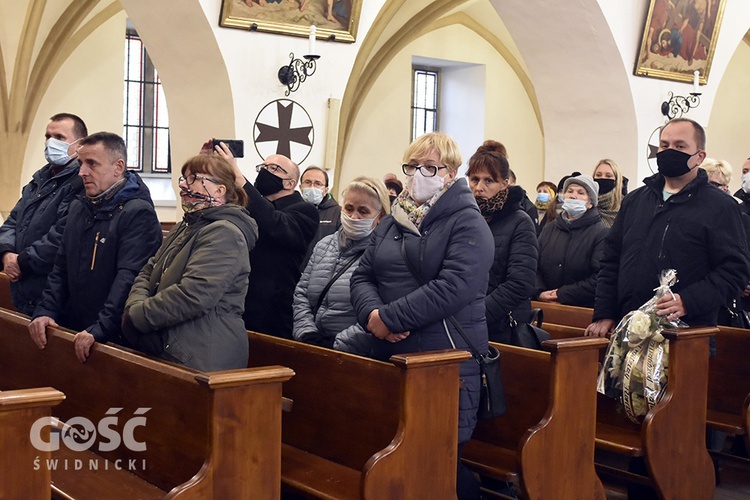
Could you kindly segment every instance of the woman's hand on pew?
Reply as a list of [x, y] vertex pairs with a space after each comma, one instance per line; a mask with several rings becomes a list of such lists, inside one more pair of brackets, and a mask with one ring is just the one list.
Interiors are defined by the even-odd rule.
[[41, 316], [36, 318], [29, 323], [29, 331], [32, 339], [39, 349], [44, 349], [47, 343], [46, 332], [47, 326], [55, 327], [59, 326], [53, 318], [46, 316]]
[[81, 363], [85, 362], [89, 355], [91, 346], [95, 343], [95, 337], [88, 332], [84, 330], [77, 333], [74, 338], [74, 347], [76, 356]]
[[614, 320], [610, 319], [601, 319], [590, 324], [586, 329], [584, 333], [585, 336], [603, 337], [607, 337], [614, 329], [615, 324]]

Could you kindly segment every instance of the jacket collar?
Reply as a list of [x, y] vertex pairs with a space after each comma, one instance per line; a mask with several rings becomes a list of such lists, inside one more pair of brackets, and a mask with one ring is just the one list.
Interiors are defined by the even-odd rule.
[[[708, 183], [708, 176], [704, 169], [699, 169], [697, 176], [679, 192], [671, 196], [667, 201], [672, 203], [684, 201], [693, 196], [698, 189], [700, 189]], [[644, 183], [650, 191], [657, 195], [658, 199], [663, 201], [663, 191], [665, 184], [665, 178], [658, 173], [644, 179]]]
[[276, 208], [280, 210], [288, 207], [297, 203], [306, 203], [299, 192], [295, 191], [294, 192], [286, 196], [277, 199], [272, 202]]

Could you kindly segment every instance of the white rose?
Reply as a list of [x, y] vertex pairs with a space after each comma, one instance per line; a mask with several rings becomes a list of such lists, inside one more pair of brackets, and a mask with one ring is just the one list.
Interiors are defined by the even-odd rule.
[[629, 339], [629, 344], [638, 343], [638, 341], [648, 338], [651, 334], [651, 319], [648, 314], [641, 311], [634, 311], [630, 319], [630, 322], [628, 327]]

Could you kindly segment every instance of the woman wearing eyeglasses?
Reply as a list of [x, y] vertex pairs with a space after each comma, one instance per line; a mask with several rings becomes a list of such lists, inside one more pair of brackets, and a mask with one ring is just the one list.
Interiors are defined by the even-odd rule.
[[[402, 170], [406, 177], [405, 189], [393, 203], [391, 216], [386, 216], [377, 227], [351, 280], [351, 296], [360, 324], [374, 336], [373, 349], [375, 358], [385, 360], [395, 354], [455, 348], [468, 350], [467, 344], [454, 326], [453, 318], [477, 350], [483, 354], [488, 350], [488, 338], [485, 314], [485, 296], [494, 250], [492, 234], [480, 212], [465, 179], [456, 179], [457, 170], [462, 162], [457, 144], [448, 136], [438, 133], [428, 133], [415, 140], [404, 153]], [[459, 399], [459, 450], [470, 438], [476, 423], [480, 389], [480, 368], [473, 358], [461, 364], [461, 378], [464, 382]], [[472, 474], [459, 463], [457, 490], [458, 498], [479, 498], [479, 487]]]
[[164, 359], [204, 371], [212, 371], [247, 367], [248, 341], [242, 316], [250, 269], [249, 252], [254, 246], [258, 235], [257, 225], [243, 207], [247, 202], [246, 193], [235, 185], [233, 167], [218, 155], [197, 155], [183, 165], [179, 185], [184, 217], [170, 232], [157, 252], [142, 269], [130, 292], [123, 316], [123, 333], [135, 348]]

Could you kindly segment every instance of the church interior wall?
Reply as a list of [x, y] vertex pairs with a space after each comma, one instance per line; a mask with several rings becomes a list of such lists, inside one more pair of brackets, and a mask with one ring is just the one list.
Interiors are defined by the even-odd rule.
[[[339, 158], [337, 194], [349, 179], [361, 174], [379, 175], [397, 167], [410, 136], [410, 82], [408, 73], [415, 55], [484, 67], [484, 136], [505, 142], [520, 183], [530, 190], [542, 179], [555, 180], [574, 169], [589, 173], [599, 158], [613, 157], [636, 183], [651, 172], [645, 154], [648, 136], [665, 121], [658, 108], [670, 91], [686, 95], [691, 85], [632, 75], [648, 1], [622, 2], [594, 0], [555, 4], [538, 0], [478, 0], [449, 3], [442, 0], [378, 0], [363, 2], [356, 43], [318, 42], [318, 71], [289, 97], [307, 109], [315, 129], [315, 141], [301, 168], [314, 163], [332, 169], [326, 159]], [[170, 112], [174, 172], [205, 138], [216, 136], [243, 138], [249, 152], [239, 165], [252, 181], [260, 156], [252, 148], [253, 124], [260, 108], [274, 99], [284, 99], [284, 88], [275, 76], [280, 66], [288, 63], [290, 51], [301, 56], [307, 47], [307, 39], [218, 27], [221, 0], [185, 0], [175, 13], [175, 3], [167, 0], [121, 0], [123, 10], [89, 34], [60, 66], [34, 115], [22, 167], [0, 164], [0, 169], [22, 169], [19, 190], [43, 161], [43, 129], [51, 115], [64, 109], [84, 116], [91, 131], [122, 129], [122, 80], [124, 20], [128, 16], [142, 35], [162, 78]], [[708, 85], [702, 88], [701, 105], [685, 115], [705, 124], [709, 135], [709, 155], [729, 160], [737, 172], [731, 186], [739, 188], [739, 167], [750, 152], [746, 151], [747, 101], [743, 93], [750, 78], [750, 47], [742, 39], [750, 26], [750, 2], [728, 0]], [[344, 134], [331, 126], [329, 99], [341, 100], [343, 110], [352, 110], [347, 87], [367, 63], [387, 55], [370, 90], [364, 93], [357, 112], [341, 116], [351, 132], [344, 141], [326, 140]], [[29, 0], [0, 4], [0, 25], [7, 84], [11, 83], [15, 53]], [[407, 22], [429, 17], [433, 4], [445, 22], [430, 18], [426, 31], [393, 54], [389, 54]], [[508, 50], [503, 55], [476, 29], [445, 20], [464, 14], [498, 37]], [[66, 4], [47, 3], [45, 15], [46, 30], [62, 11]], [[459, 138], [466, 160], [478, 144], [470, 145], [472, 133]], [[180, 215], [175, 208], [162, 212], [171, 220]], [[0, 209], [5, 214], [10, 208], [6, 202]], [[105, 7], [104, 1], [88, 17]]]

